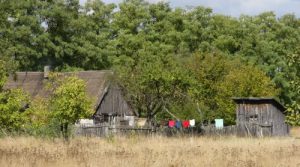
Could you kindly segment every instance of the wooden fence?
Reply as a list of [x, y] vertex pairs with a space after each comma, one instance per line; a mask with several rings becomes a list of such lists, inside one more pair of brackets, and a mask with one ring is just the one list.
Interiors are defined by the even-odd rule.
[[169, 137], [176, 136], [196, 136], [201, 135], [201, 131], [202, 131], [201, 127], [196, 127], [182, 128], [178, 129], [174, 127], [172, 128], [170, 128], [166, 126], [165, 127], [161, 127], [156, 129], [156, 134]]
[[118, 126], [100, 125], [94, 125], [92, 126], [80, 126], [75, 128], [75, 134], [79, 136], [83, 136], [90, 137], [94, 136], [95, 137], [103, 137], [111, 135], [128, 135], [135, 134], [142, 135], [146, 135], [150, 134], [154, 132], [153, 129], [149, 128], [140, 128], [124, 126]]
[[[86, 136], [88, 137], [93, 136], [102, 137], [115, 134], [120, 135], [129, 135], [134, 134], [143, 135], [147, 135], [155, 133], [156, 134], [166, 136], [196, 136], [200, 135], [209, 136], [239, 136], [258, 137], [273, 136], [277, 136], [274, 129], [270, 126], [264, 126], [253, 124], [246, 124], [231, 126], [226, 126], [222, 128], [217, 128], [216, 129], [214, 125], [189, 128], [183, 128], [179, 129], [166, 127], [155, 128], [141, 128], [125, 126], [113, 126], [104, 124], [102, 125], [84, 126], [80, 126], [75, 128], [75, 134], [81, 136]], [[288, 128], [285, 124], [282, 128]]]
[[[231, 126], [226, 126], [221, 129], [215, 128], [214, 126], [210, 126], [202, 127], [202, 133], [205, 135], [216, 135], [223, 136], [230, 135], [239, 136], [256, 137], [260, 137], [277, 136], [281, 136], [288, 135], [289, 128], [288, 125], [284, 124], [280, 125], [276, 125], [275, 129], [272, 125], [264, 125], [249, 123], [243, 123], [243, 124]], [[276, 132], [279, 131], [282, 129], [287, 129], [287, 133], [286, 134], [278, 133]]]
[[241, 133], [240, 129], [236, 126], [226, 126], [222, 128], [216, 128], [216, 127], [212, 125], [210, 126], [204, 126], [200, 129], [202, 129], [201, 133], [202, 135], [211, 136], [220, 136], [233, 135], [237, 135]]

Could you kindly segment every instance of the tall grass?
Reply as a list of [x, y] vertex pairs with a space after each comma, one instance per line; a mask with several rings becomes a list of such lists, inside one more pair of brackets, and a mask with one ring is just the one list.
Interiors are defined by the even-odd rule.
[[145, 137], [133, 136], [127, 138], [123, 137], [97, 138], [75, 138], [67, 142], [59, 139], [51, 140], [32, 138], [29, 137], [7, 138], [0, 139], [0, 162], [1, 166], [24, 166], [28, 167], [37, 166], [68, 166], [98, 166], [102, 167], [111, 166], [127, 166], [131, 167], [152, 166], [156, 167], [167, 166], [173, 167], [190, 166], [287, 166], [300, 166], [300, 140], [292, 138], [264, 138], [260, 139], [228, 137], [221, 137], [209, 138], [207, 137], [169, 138], [157, 136]]

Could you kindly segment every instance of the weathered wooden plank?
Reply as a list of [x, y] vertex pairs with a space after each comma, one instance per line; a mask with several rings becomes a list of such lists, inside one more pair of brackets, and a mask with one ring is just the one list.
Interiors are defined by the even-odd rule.
[[[272, 99], [266, 98], [242, 98], [240, 99], [234, 99], [237, 103], [236, 111], [237, 121], [237, 125], [243, 129], [247, 134], [252, 133], [251, 135], [260, 136], [283, 136], [289, 134], [288, 130], [288, 126], [285, 122], [285, 117], [283, 113], [284, 106], [283, 108], [278, 102]], [[248, 124], [253, 124], [251, 126]]]

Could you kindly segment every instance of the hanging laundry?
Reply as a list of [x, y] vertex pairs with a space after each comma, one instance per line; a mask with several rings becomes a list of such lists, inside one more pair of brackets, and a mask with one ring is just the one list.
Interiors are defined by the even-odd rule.
[[134, 116], [124, 116], [124, 119], [127, 120], [128, 120], [129, 124], [129, 126], [134, 126], [135, 122], [134, 118], [135, 120]]
[[189, 120], [190, 126], [191, 127], [195, 127], [195, 119], [191, 119], [193, 120]]
[[170, 128], [173, 128], [175, 125], [175, 121], [174, 120], [170, 120], [168, 124]]
[[183, 129], [184, 128], [188, 128], [190, 124], [189, 121], [190, 120], [186, 120], [182, 122]]
[[177, 120], [176, 123], [175, 127], [176, 125], [176, 128], [180, 129], [182, 126], [181, 121]]
[[215, 119], [215, 127], [218, 129], [223, 129], [224, 123], [223, 119]]

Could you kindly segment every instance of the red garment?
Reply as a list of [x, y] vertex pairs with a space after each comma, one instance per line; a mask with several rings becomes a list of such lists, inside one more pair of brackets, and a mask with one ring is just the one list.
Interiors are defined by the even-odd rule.
[[184, 128], [188, 128], [190, 125], [189, 120], [186, 120], [182, 122], [183, 129]]
[[171, 127], [171, 128], [175, 126], [175, 121], [174, 120], [170, 120], [169, 123], [169, 127]]

